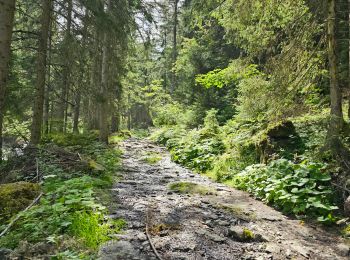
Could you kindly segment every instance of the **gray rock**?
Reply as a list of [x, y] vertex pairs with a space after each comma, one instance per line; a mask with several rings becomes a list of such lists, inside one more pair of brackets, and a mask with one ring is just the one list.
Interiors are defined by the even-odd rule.
[[111, 260], [109, 259], [120, 260], [139, 259], [139, 253], [130, 242], [124, 241], [110, 241], [101, 246], [98, 255], [98, 259], [101, 260]]
[[220, 243], [222, 243], [226, 241], [226, 238], [215, 234], [213, 233], [209, 233], [209, 232], [205, 235], [207, 235], [207, 237], [215, 242]]
[[183, 252], [187, 252], [192, 251], [196, 248], [196, 244], [191, 242], [186, 242], [188, 243], [175, 243], [172, 245], [172, 249], [175, 250], [177, 250]]
[[223, 220], [220, 220], [216, 221], [217, 224], [221, 226], [228, 226], [231, 224], [227, 221]]
[[344, 203], [344, 212], [346, 216], [350, 217], [350, 196], [349, 196]]
[[344, 244], [338, 244], [336, 248], [336, 252], [341, 256], [346, 257], [346, 256], [350, 256], [350, 247], [348, 245]]
[[[245, 227], [241, 226], [231, 226], [228, 231], [228, 235], [232, 238], [238, 241], [244, 242], [257, 241], [259, 240], [256, 238], [260, 238], [260, 236], [258, 236], [251, 231]], [[252, 237], [251, 237], [246, 234], [248, 233], [244, 231], [247, 230], [252, 233]]]
[[280, 247], [275, 244], [271, 243], [270, 243], [266, 245], [265, 251], [268, 253], [279, 253], [280, 251]]
[[143, 233], [139, 233], [137, 236], [137, 239], [141, 241], [142, 242], [147, 240], [147, 236]]
[[292, 244], [291, 246], [292, 250], [298, 253], [306, 258], [309, 257], [310, 252], [308, 248], [302, 246], [297, 244]]
[[218, 235], [214, 233], [213, 233], [210, 231], [202, 229], [196, 231], [197, 234], [205, 236], [209, 239], [215, 242], [220, 243], [225, 242], [226, 240], [226, 238]]
[[12, 250], [4, 248], [0, 248], [0, 259], [7, 260], [5, 259], [9, 259], [9, 256], [12, 252]]

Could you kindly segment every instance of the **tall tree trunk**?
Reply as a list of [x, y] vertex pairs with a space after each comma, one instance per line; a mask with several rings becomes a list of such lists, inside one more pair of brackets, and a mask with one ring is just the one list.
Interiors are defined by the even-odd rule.
[[79, 121], [80, 111], [81, 93], [78, 89], [75, 95], [74, 109], [73, 124], [73, 133], [79, 134]]
[[98, 109], [97, 101], [96, 97], [99, 91], [97, 88], [101, 83], [101, 68], [100, 45], [100, 39], [102, 38], [101, 33], [97, 28], [95, 28], [94, 37], [95, 39], [93, 43], [92, 50], [90, 56], [93, 61], [91, 65], [90, 84], [90, 89], [91, 93], [88, 98], [87, 102], [88, 104], [87, 109], [88, 115], [87, 122], [88, 120], [87, 126], [89, 130], [95, 130], [99, 129], [99, 113], [95, 113]]
[[[109, 127], [108, 126], [108, 109], [109, 105], [108, 99], [109, 101], [108, 94], [109, 72], [109, 60], [108, 58], [110, 54], [109, 41], [108, 32], [105, 31], [103, 35], [102, 61], [101, 76], [101, 99], [99, 105], [99, 111], [100, 141], [108, 144]], [[111, 0], [108, 0], [106, 9], [108, 13], [111, 6]]]
[[72, 11], [72, 0], [68, 0], [67, 19], [66, 24], [65, 41], [64, 39], [63, 54], [64, 62], [62, 83], [61, 98], [58, 113], [58, 132], [66, 132], [67, 123], [68, 95], [69, 88], [70, 82], [71, 60], [70, 55], [71, 52], [70, 47], [71, 39]]
[[49, 62], [47, 69], [47, 81], [45, 94], [44, 103], [43, 121], [44, 129], [44, 133], [47, 134], [49, 133], [49, 127], [50, 107], [50, 91], [51, 85], [50, 87], [51, 81], [51, 64], [50, 66], [51, 61], [51, 57], [52, 37], [52, 19], [51, 19], [49, 31], [49, 38], [48, 57], [48, 64]]
[[108, 143], [108, 88], [108, 52], [107, 39], [108, 41], [107, 33], [105, 33], [104, 36], [103, 44], [102, 57], [101, 80], [101, 89], [100, 96], [101, 96], [99, 104], [99, 120], [100, 140], [101, 142]]
[[118, 99], [118, 104], [114, 106], [114, 113], [111, 120], [111, 132], [114, 133], [118, 132], [120, 129], [120, 104]]
[[3, 119], [5, 111], [5, 105], [4, 107], [5, 100], [6, 88], [8, 76], [10, 57], [10, 50], [11, 44], [13, 23], [15, 10], [15, 0], [0, 0], [0, 163], [2, 160], [2, 155], [3, 123]]
[[329, 148], [336, 152], [340, 149], [340, 135], [343, 125], [342, 102], [341, 88], [340, 87], [338, 77], [338, 65], [336, 53], [337, 53], [336, 30], [336, 0], [328, 0], [328, 54], [329, 62], [330, 84], [330, 95], [331, 105], [330, 124], [327, 135], [327, 140]]
[[[348, 70], [349, 68], [348, 74], [349, 72], [348, 90], [348, 98], [347, 96], [348, 102], [348, 112], [347, 110], [348, 116], [349, 121], [350, 119], [350, 27], [349, 29], [349, 34], [347, 38], [348, 38], [348, 43], [349, 47], [348, 51], [349, 63]], [[349, 27], [350, 24], [350, 0], [348, 0], [348, 22], [347, 24], [349, 28], [350, 26]]]
[[[174, 0], [174, 4], [173, 23], [173, 48], [172, 52], [173, 67], [177, 59], [177, 35], [178, 17], [178, 6], [179, 0]], [[176, 88], [177, 84], [176, 73], [174, 70], [172, 73], [172, 79], [171, 88], [170, 92], [173, 93]]]
[[52, 4], [52, 0], [42, 0], [42, 12], [40, 21], [41, 27], [38, 50], [37, 63], [37, 78], [35, 96], [33, 110], [33, 118], [31, 132], [31, 144], [35, 145], [39, 144], [41, 137], [41, 130], [43, 118], [43, 110], [45, 91], [46, 72], [47, 54], [47, 50], [49, 34], [49, 27], [51, 16]]

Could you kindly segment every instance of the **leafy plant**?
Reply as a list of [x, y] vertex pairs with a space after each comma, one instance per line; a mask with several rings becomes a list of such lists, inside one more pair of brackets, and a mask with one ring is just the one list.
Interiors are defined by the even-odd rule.
[[332, 220], [332, 212], [339, 208], [333, 204], [333, 192], [329, 183], [331, 176], [325, 172], [326, 166], [323, 164], [305, 161], [298, 164], [292, 162], [285, 159], [279, 159], [271, 162], [269, 165], [255, 165], [249, 166], [242, 172], [233, 178], [233, 182], [234, 186], [247, 191], [253, 194], [257, 197], [276, 206], [281, 209], [286, 213], [292, 213], [298, 216], [308, 215], [320, 216], [319, 221]]

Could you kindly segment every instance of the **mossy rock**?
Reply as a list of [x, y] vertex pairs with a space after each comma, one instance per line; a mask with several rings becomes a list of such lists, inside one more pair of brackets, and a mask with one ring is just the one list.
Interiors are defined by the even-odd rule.
[[175, 183], [171, 183], [169, 186], [170, 189], [176, 192], [186, 194], [193, 194], [208, 195], [212, 195], [216, 194], [216, 191], [213, 189], [209, 187], [202, 185], [190, 182], [177, 182]]
[[292, 159], [295, 154], [300, 154], [305, 148], [301, 138], [298, 134], [294, 125], [293, 122], [286, 120], [288, 121], [282, 121], [268, 127], [265, 132], [261, 135], [261, 139], [257, 147], [260, 155], [260, 163], [267, 163], [271, 157], [277, 154], [284, 157], [288, 159]]
[[94, 160], [92, 160], [92, 159], [88, 161], [89, 168], [93, 171], [98, 172], [102, 172], [106, 170], [104, 166], [98, 163]]
[[15, 182], [17, 183], [1, 184], [0, 187], [0, 219], [7, 219], [9, 218], [18, 212], [24, 209], [39, 195], [40, 191], [40, 186], [37, 184], [25, 182]]
[[291, 134], [292, 135], [296, 133], [294, 125], [291, 121], [283, 121], [281, 122], [268, 128], [267, 131], [267, 136], [269, 136], [271, 138], [289, 138]]

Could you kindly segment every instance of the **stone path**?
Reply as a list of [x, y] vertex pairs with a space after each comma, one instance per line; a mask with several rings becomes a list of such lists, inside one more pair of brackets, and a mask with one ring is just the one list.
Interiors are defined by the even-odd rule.
[[[146, 222], [149, 229], [151, 240], [162, 259], [178, 260], [183, 259], [199, 260], [204, 259], [216, 259], [220, 260], [239, 259], [349, 259], [349, 246], [337, 237], [323, 231], [316, 227], [308, 227], [295, 220], [289, 219], [277, 211], [252, 198], [248, 194], [214, 182], [204, 177], [194, 173], [172, 162], [169, 153], [164, 149], [144, 140], [130, 139], [122, 143], [123, 157], [122, 180], [116, 184], [113, 190], [115, 202], [118, 207], [111, 217], [127, 219], [128, 226], [124, 233], [118, 236], [119, 241], [109, 242], [102, 246], [99, 253], [100, 259], [120, 259], [124, 260], [141, 259], [157, 259], [146, 236]], [[202, 189], [200, 194], [195, 193], [185, 194], [175, 192], [169, 189], [169, 185], [177, 182], [188, 182], [198, 184]], [[163, 158], [154, 165], [147, 163], [145, 159], [150, 154], [160, 154]]]

